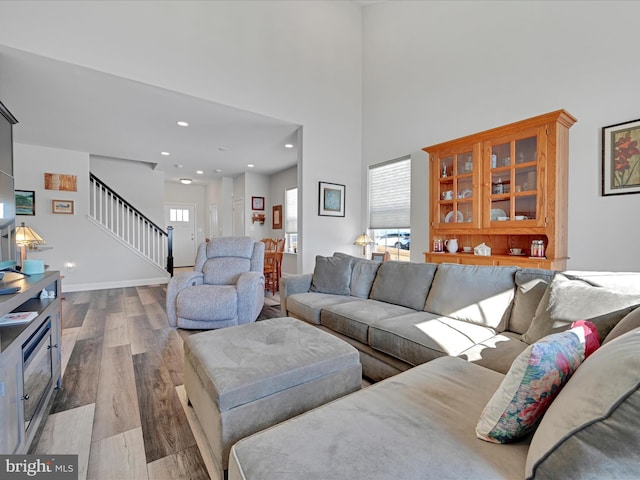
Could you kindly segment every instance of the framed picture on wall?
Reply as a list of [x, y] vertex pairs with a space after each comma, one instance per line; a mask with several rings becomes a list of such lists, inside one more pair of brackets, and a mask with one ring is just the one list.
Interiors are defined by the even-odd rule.
[[74, 201], [70, 200], [52, 200], [52, 213], [57, 214], [74, 214]]
[[44, 183], [45, 189], [50, 190], [72, 191], [75, 192], [77, 191], [77, 175], [64, 174], [44, 173]]
[[323, 216], [345, 217], [345, 185], [329, 183], [327, 182], [319, 182], [319, 208], [318, 215]]
[[35, 191], [15, 190], [16, 214], [19, 215], [35, 215]]
[[252, 196], [252, 210], [263, 210], [265, 209], [264, 202], [265, 198], [263, 197], [256, 196]]
[[602, 131], [602, 195], [614, 195], [634, 193], [640, 193], [640, 119], [604, 127]]
[[274, 205], [272, 208], [272, 228], [275, 229], [282, 229], [282, 205]]

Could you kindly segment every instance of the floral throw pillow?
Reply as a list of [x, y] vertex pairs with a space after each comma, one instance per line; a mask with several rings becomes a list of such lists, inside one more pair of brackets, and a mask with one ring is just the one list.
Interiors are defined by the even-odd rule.
[[600, 346], [596, 327], [590, 322], [581, 321], [574, 323], [573, 328], [567, 331], [550, 335], [531, 345], [516, 358], [500, 386], [485, 407], [476, 426], [476, 434], [480, 439], [495, 443], [507, 443], [518, 439], [535, 429], [548, 407], [584, 359]]

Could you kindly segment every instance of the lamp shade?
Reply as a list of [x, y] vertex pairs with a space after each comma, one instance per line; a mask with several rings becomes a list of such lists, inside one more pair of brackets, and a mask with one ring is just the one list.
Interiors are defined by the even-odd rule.
[[365, 246], [370, 245], [374, 243], [372, 239], [365, 233], [363, 232], [362, 234], [358, 236], [354, 243], [354, 245]]
[[362, 252], [363, 256], [366, 256], [366, 247], [369, 245], [374, 244], [373, 240], [364, 232], [362, 234], [358, 236], [354, 243], [354, 245], [362, 246]]
[[16, 228], [16, 232], [15, 236], [16, 240], [16, 244], [21, 246], [26, 245], [42, 245], [46, 243], [41, 236], [30, 227], [25, 226], [23, 221], [20, 226]]

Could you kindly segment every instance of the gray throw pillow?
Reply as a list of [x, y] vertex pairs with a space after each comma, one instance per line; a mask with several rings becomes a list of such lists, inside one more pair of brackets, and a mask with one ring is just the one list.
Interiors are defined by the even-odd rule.
[[364, 299], [368, 298], [377, 272], [381, 262], [375, 261], [353, 256], [340, 252], [334, 252], [333, 257], [348, 258], [352, 259], [352, 268], [350, 286], [350, 295]]
[[522, 340], [530, 344], [534, 343], [549, 334], [569, 329], [573, 321], [587, 320], [595, 324], [602, 342], [617, 323], [640, 303], [640, 294], [623, 293], [609, 288], [593, 286], [581, 280], [569, 279], [561, 274], [556, 274], [546, 291], [538, 306], [535, 316], [528, 330], [522, 336]]
[[638, 447], [640, 440], [640, 376], [640, 330], [636, 329], [619, 337], [596, 350], [576, 371], [549, 407], [531, 440], [525, 466], [525, 479], [555, 478], [624, 479], [639, 478]]
[[351, 267], [352, 259], [348, 258], [330, 257], [316, 256], [316, 262], [310, 290], [314, 292], [339, 295], [350, 295], [350, 291]]
[[536, 312], [538, 306], [548, 286], [556, 272], [549, 270], [525, 268], [516, 272], [515, 276], [516, 290], [513, 307], [510, 318], [508, 330], [520, 334], [525, 333], [531, 324]]
[[622, 319], [610, 332], [607, 336], [602, 343], [603, 345], [620, 336], [627, 332], [640, 327], [640, 308], [635, 308]]

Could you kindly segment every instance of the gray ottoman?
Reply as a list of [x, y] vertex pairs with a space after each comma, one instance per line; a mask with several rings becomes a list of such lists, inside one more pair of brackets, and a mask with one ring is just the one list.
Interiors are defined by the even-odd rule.
[[357, 350], [347, 343], [330, 334], [296, 319], [286, 317], [196, 334], [185, 339], [184, 383], [187, 395], [204, 430], [221, 478], [223, 469], [227, 469], [230, 448], [238, 440], [359, 389], [361, 385], [361, 367]]

